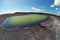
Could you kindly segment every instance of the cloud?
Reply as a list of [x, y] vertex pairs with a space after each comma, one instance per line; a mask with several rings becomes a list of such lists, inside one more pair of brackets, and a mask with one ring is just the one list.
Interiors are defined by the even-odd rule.
[[55, 0], [54, 3], [54, 5], [59, 6], [60, 6], [60, 0]]
[[59, 10], [59, 8], [54, 8], [57, 10], [55, 11]]
[[0, 12], [2, 13], [0, 14], [12, 14], [10, 13], [20, 12], [20, 10], [4, 10]]
[[40, 9], [33, 7], [31, 8], [36, 11], [42, 11]]
[[56, 7], [54, 5], [50, 5], [50, 7]]
[[2, 14], [1, 12], [0, 15]]
[[57, 13], [60, 14], [60, 12]]

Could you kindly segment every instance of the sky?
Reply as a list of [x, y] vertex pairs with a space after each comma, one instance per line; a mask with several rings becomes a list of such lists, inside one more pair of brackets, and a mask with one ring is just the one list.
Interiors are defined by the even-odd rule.
[[60, 0], [0, 0], [0, 14], [12, 13], [17, 12], [41, 12], [50, 14], [54, 14], [58, 16], [60, 16]]

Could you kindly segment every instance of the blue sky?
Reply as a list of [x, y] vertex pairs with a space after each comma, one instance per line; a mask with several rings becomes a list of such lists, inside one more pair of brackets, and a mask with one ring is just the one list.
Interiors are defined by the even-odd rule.
[[[60, 16], [60, 2], [58, 3], [56, 2], [60, 0], [55, 1], [57, 0], [0, 0], [0, 14], [10, 13], [17, 12], [41, 12], [54, 14]], [[54, 5], [54, 3], [55, 3], [55, 4]]]

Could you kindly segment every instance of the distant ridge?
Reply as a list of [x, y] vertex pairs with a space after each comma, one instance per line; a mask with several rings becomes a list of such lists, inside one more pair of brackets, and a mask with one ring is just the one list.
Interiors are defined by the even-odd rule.
[[38, 12], [16, 12], [14, 13], [13, 13], [9, 14], [11, 13], [0, 15], [0, 24], [6, 19], [11, 16], [17, 16], [22, 15], [33, 14], [41, 14], [51, 16], [55, 16], [60, 18], [60, 16], [55, 15], [46, 13]]

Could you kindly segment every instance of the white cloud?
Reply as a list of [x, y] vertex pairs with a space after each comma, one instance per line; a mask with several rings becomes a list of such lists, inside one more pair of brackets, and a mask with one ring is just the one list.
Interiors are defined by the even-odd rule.
[[36, 11], [42, 11], [40, 9], [33, 7], [31, 8]]
[[57, 13], [60, 14], [60, 12]]
[[60, 0], [55, 0], [54, 3], [54, 5], [59, 6], [60, 6]]
[[0, 15], [2, 14], [1, 12]]
[[3, 14], [9, 14], [17, 12], [20, 12], [20, 10], [4, 10], [0, 13]]
[[60, 9], [56, 8], [55, 7], [56, 11]]
[[53, 5], [49, 6], [52, 7], [56, 7]]

